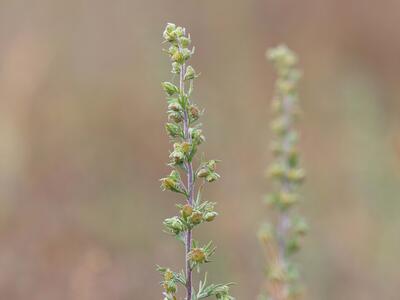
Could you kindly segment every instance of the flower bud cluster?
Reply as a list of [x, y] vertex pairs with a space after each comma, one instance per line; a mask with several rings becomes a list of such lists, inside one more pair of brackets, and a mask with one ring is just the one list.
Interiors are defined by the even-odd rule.
[[173, 234], [178, 236], [187, 231], [192, 229], [196, 226], [204, 222], [211, 222], [215, 219], [218, 214], [214, 209], [215, 203], [204, 201], [198, 206], [193, 207], [189, 204], [181, 205], [179, 204], [177, 205], [180, 210], [179, 216], [175, 216], [170, 218], [165, 219], [163, 223], [169, 233]]
[[[190, 49], [191, 39], [184, 28], [171, 23], [168, 23], [163, 33], [164, 43], [168, 44], [168, 48], [164, 50], [171, 60], [172, 73], [177, 75], [179, 82], [163, 82], [162, 87], [166, 95], [168, 107], [167, 109], [168, 121], [165, 126], [167, 134], [173, 143], [173, 147], [169, 155], [169, 165], [173, 170], [169, 175], [161, 179], [161, 190], [167, 190], [184, 195], [186, 204], [178, 204], [179, 214], [165, 219], [163, 223], [167, 232], [171, 234], [184, 243], [186, 260], [185, 270], [180, 274], [173, 273], [168, 269], [163, 268], [159, 269], [164, 278], [162, 283], [165, 300], [176, 300], [177, 283], [182, 284], [186, 290], [186, 300], [201, 299], [214, 295], [218, 299], [229, 300], [234, 299], [228, 295], [228, 285], [217, 285], [213, 284], [206, 286], [204, 280], [196, 294], [193, 288], [192, 275], [193, 268], [199, 269], [202, 264], [208, 262], [215, 249], [210, 242], [201, 248], [192, 238], [192, 230], [201, 224], [213, 221], [218, 214], [214, 209], [215, 203], [202, 200], [201, 192], [205, 183], [216, 181], [220, 176], [216, 172], [216, 160], [202, 161], [195, 172], [193, 161], [199, 147], [205, 140], [200, 124], [197, 123], [203, 112], [192, 102], [193, 82], [199, 75], [192, 66], [188, 65], [188, 61], [194, 53], [194, 47]], [[196, 180], [203, 179], [200, 184], [196, 184]]]
[[176, 294], [178, 289], [178, 283], [184, 283], [185, 281], [185, 277], [183, 273], [176, 273], [167, 268], [158, 267], [157, 269], [161, 274], [163, 279], [161, 282], [161, 284], [164, 290], [164, 300], [177, 300]]
[[202, 163], [196, 173], [196, 174], [198, 178], [203, 178], [208, 182], [213, 182], [220, 178], [220, 174], [216, 173], [217, 162], [219, 161], [213, 160], [209, 160], [211, 161], [204, 162]]
[[179, 172], [175, 170], [172, 170], [170, 174], [167, 177], [160, 179], [161, 183], [161, 187], [163, 191], [168, 190], [178, 193], [184, 194], [187, 195], [187, 192], [182, 182], [181, 177]]
[[307, 225], [303, 219], [292, 216], [291, 208], [299, 202], [298, 188], [305, 179], [305, 171], [301, 167], [297, 148], [298, 136], [294, 124], [299, 114], [299, 109], [297, 93], [297, 86], [301, 73], [296, 67], [298, 59], [296, 55], [285, 46], [279, 46], [268, 51], [267, 56], [274, 66], [278, 76], [275, 87], [275, 95], [272, 101], [272, 108], [274, 115], [274, 119], [271, 124], [271, 128], [275, 136], [271, 149], [275, 159], [267, 171], [267, 175], [277, 183], [278, 189], [265, 197], [265, 202], [276, 211], [276, 222], [272, 224], [266, 224], [259, 230], [259, 238], [264, 248], [268, 262], [266, 287], [267, 299], [279, 299], [283, 300], [296, 299], [299, 294], [298, 271], [290, 261], [289, 257], [300, 249], [301, 239], [307, 232]]

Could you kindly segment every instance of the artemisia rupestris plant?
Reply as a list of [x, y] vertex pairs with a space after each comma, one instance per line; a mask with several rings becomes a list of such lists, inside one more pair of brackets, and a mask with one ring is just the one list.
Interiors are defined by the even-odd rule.
[[169, 165], [172, 169], [171, 173], [160, 181], [162, 189], [171, 191], [181, 195], [184, 203], [177, 204], [178, 215], [165, 219], [164, 224], [166, 231], [174, 236], [183, 243], [185, 250], [185, 269], [179, 272], [175, 272], [168, 268], [160, 267], [158, 269], [163, 277], [162, 283], [164, 300], [177, 300], [178, 285], [182, 285], [185, 289], [186, 295], [184, 299], [189, 300], [198, 300], [213, 296], [222, 300], [230, 300], [234, 299], [229, 294], [229, 284], [206, 284], [207, 273], [203, 280], [199, 280], [199, 284], [194, 286], [193, 271], [200, 272], [200, 267], [204, 264], [210, 262], [210, 257], [214, 254], [215, 248], [211, 242], [202, 244], [193, 239], [193, 230], [201, 224], [213, 221], [218, 214], [214, 210], [215, 203], [203, 200], [202, 193], [205, 184], [216, 181], [219, 177], [216, 171], [217, 160], [201, 160], [197, 167], [194, 166], [194, 159], [200, 145], [205, 140], [198, 120], [203, 112], [192, 102], [193, 82], [198, 76], [193, 67], [187, 64], [194, 52], [194, 47], [190, 49], [191, 42], [190, 35], [186, 34], [185, 28], [168, 23], [163, 33], [164, 42], [170, 46], [165, 51], [168, 55], [172, 64], [172, 72], [177, 82], [163, 82], [162, 86], [167, 96], [168, 110], [168, 122], [165, 127], [168, 135], [173, 142], [173, 148], [169, 156]]

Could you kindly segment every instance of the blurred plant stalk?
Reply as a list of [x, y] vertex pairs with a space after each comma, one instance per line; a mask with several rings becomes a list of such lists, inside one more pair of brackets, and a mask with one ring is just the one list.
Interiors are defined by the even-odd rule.
[[298, 203], [299, 197], [297, 190], [305, 178], [305, 172], [300, 166], [299, 157], [297, 148], [298, 134], [293, 126], [299, 114], [299, 108], [297, 92], [297, 85], [301, 75], [300, 71], [296, 68], [297, 58], [295, 54], [284, 45], [268, 50], [267, 57], [273, 64], [278, 76], [275, 87], [275, 93], [272, 103], [272, 109], [275, 115], [271, 125], [274, 137], [271, 147], [274, 157], [274, 161], [268, 169], [267, 174], [276, 184], [276, 190], [265, 197], [265, 202], [273, 212], [273, 221], [262, 225], [259, 231], [259, 238], [262, 244], [267, 261], [265, 286], [259, 299], [270, 300], [293, 300], [302, 299], [303, 289], [299, 282], [299, 272], [290, 257], [299, 250], [301, 240], [307, 231], [307, 225], [303, 219], [293, 214], [293, 207]]

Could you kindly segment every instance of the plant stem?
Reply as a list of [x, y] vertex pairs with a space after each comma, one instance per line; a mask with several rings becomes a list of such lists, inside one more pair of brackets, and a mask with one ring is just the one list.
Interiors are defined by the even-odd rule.
[[[290, 226], [290, 217], [288, 211], [284, 210], [280, 212], [277, 227], [278, 242], [279, 254], [279, 258], [282, 265], [286, 270], [287, 267], [286, 252], [288, 233]], [[292, 123], [291, 112], [291, 103], [289, 97], [283, 97], [283, 116], [288, 125]], [[289, 169], [288, 160], [289, 153], [290, 147], [290, 139], [286, 136], [283, 140], [283, 147], [282, 160], [284, 164], [286, 169]], [[282, 191], [288, 193], [292, 192], [291, 184], [286, 178], [282, 183]], [[286, 294], [288, 288], [288, 284], [283, 284], [283, 294]]]
[[[188, 258], [188, 254], [190, 253], [192, 245], [192, 232], [189, 228], [186, 233], [185, 252], [185, 257], [186, 279], [186, 289], [187, 293], [186, 300], [192, 300], [192, 270]], [[188, 194], [187, 203], [192, 206], [193, 204], [194, 181], [193, 178], [193, 167], [192, 162], [186, 161], [187, 179], [187, 184]], [[190, 144], [191, 142], [191, 138], [189, 130], [189, 118], [188, 109], [187, 106], [184, 110], [184, 117], [183, 121], [184, 127], [184, 133], [185, 141]], [[184, 76], [186, 67], [184, 63], [181, 68], [180, 75], [180, 89], [182, 94], [185, 94]]]

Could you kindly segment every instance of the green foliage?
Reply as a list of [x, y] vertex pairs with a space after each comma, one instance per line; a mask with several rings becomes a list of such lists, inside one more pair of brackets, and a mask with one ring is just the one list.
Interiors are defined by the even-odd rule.
[[288, 300], [301, 299], [302, 289], [298, 282], [298, 270], [291, 261], [291, 256], [300, 250], [302, 237], [306, 234], [308, 227], [303, 219], [293, 215], [292, 209], [299, 201], [298, 189], [305, 177], [305, 172], [301, 167], [297, 148], [298, 134], [294, 128], [294, 124], [299, 114], [297, 91], [297, 84], [301, 76], [300, 70], [296, 69], [297, 56], [285, 46], [279, 46], [268, 51], [267, 56], [274, 66], [278, 76], [275, 87], [275, 95], [271, 105], [274, 113], [274, 119], [271, 124], [271, 128], [275, 136], [274, 140], [271, 144], [271, 149], [275, 159], [268, 169], [266, 174], [276, 183], [277, 189], [265, 197], [265, 203], [275, 212], [276, 218], [274, 224], [264, 224], [259, 231], [259, 238], [264, 247], [267, 260], [266, 277], [266, 295], [261, 295], [259, 299]]
[[165, 219], [163, 223], [167, 233], [171, 234], [185, 245], [185, 270], [177, 273], [167, 268], [158, 267], [158, 271], [162, 274], [163, 278], [161, 284], [164, 289], [164, 300], [176, 300], [176, 293], [180, 284], [186, 289], [186, 300], [197, 300], [213, 296], [217, 299], [226, 300], [234, 299], [229, 295], [229, 284], [214, 284], [206, 285], [206, 275], [204, 281], [200, 281], [198, 291], [194, 290], [192, 274], [195, 269], [199, 272], [202, 265], [209, 262], [215, 251], [215, 246], [210, 242], [202, 246], [192, 238], [192, 229], [204, 223], [212, 222], [219, 214], [214, 210], [215, 203], [202, 200], [202, 189], [206, 183], [217, 181], [220, 177], [216, 170], [217, 160], [202, 160], [195, 172], [193, 162], [199, 146], [205, 141], [200, 124], [197, 123], [203, 112], [192, 102], [191, 98], [195, 79], [199, 76], [193, 67], [186, 64], [194, 52], [194, 48], [190, 49], [191, 40], [184, 28], [168, 23], [163, 33], [164, 43], [169, 44], [168, 49], [164, 50], [170, 58], [172, 67], [171, 72], [180, 79], [177, 84], [170, 82], [163, 82], [162, 87], [166, 94], [168, 107], [167, 112], [169, 122], [165, 126], [167, 134], [173, 143], [173, 148], [169, 156], [169, 166], [173, 169], [169, 175], [161, 179], [161, 188], [184, 196], [186, 202], [177, 204], [178, 212], [176, 216]]

